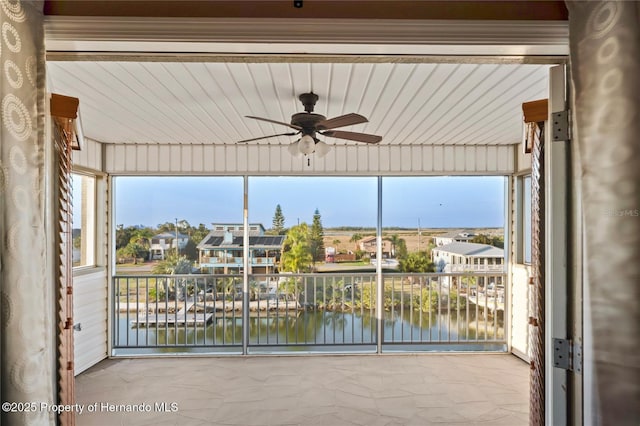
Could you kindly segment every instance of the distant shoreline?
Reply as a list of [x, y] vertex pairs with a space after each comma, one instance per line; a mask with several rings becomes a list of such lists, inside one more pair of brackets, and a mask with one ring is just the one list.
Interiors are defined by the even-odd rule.
[[[392, 226], [390, 227], [382, 227], [382, 232], [415, 233], [419, 231], [424, 234], [432, 234], [437, 235], [456, 231], [463, 232], [468, 232], [476, 234], [504, 233], [504, 227], [450, 227], [446, 228], [430, 227], [422, 227], [418, 229], [417, 227], [400, 227]], [[342, 226], [338, 227], [324, 227], [324, 235], [342, 235], [350, 233], [376, 233], [377, 229], [374, 227], [353, 227]]]

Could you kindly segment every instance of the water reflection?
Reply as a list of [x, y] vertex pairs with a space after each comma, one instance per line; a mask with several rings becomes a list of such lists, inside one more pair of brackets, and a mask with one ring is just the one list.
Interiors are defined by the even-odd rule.
[[[249, 321], [249, 344], [257, 346], [264, 345], [351, 345], [376, 343], [377, 326], [374, 310], [334, 311], [316, 310], [314, 311], [252, 312]], [[472, 310], [448, 313], [424, 312], [419, 310], [405, 309], [384, 312], [383, 343], [452, 343], [504, 340], [504, 326], [502, 317], [490, 317], [485, 320], [482, 314]], [[135, 327], [131, 325], [132, 316], [124, 313], [119, 316], [115, 347], [228, 346], [238, 346], [242, 344], [242, 316], [228, 313], [213, 318], [211, 323], [204, 325], [157, 325]]]

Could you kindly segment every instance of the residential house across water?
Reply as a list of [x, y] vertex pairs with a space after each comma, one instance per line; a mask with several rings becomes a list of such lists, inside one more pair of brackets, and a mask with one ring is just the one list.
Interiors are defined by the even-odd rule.
[[[203, 273], [221, 274], [238, 274], [242, 272], [243, 262], [243, 242], [244, 226], [240, 224], [218, 224], [214, 223], [212, 229], [202, 241], [197, 245], [200, 267]], [[249, 224], [249, 273], [255, 274], [277, 273], [285, 235], [265, 235], [265, 227], [261, 224]]]
[[[358, 241], [358, 245], [359, 249], [368, 254], [370, 258], [374, 259], [376, 257], [377, 249], [377, 236], [369, 236], [365, 237]], [[382, 257], [385, 258], [390, 257], [390, 253], [389, 242], [386, 240], [382, 240], [381, 244], [382, 246]]]
[[475, 234], [469, 231], [457, 231], [453, 232], [450, 232], [440, 235], [432, 237], [435, 245], [435, 246], [439, 247], [456, 242], [470, 242], [474, 238]]
[[169, 232], [165, 232], [153, 236], [151, 239], [151, 243], [149, 253], [150, 260], [164, 260], [169, 253], [176, 250], [176, 242], [178, 250], [183, 250], [186, 246], [189, 239], [188, 235], [178, 233], [176, 238], [176, 233]]
[[[431, 256], [436, 268], [436, 272], [447, 273], [473, 272], [502, 274], [506, 271], [504, 261], [504, 249], [485, 244], [462, 242], [453, 242], [432, 249]], [[501, 274], [494, 277], [489, 277], [490, 282], [494, 282], [498, 285], [503, 285]], [[484, 277], [479, 277], [478, 284], [484, 286]]]

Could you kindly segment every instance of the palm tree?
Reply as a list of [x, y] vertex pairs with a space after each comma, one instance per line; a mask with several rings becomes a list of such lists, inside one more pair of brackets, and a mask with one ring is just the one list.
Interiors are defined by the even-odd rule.
[[[419, 273], [434, 272], [434, 265], [429, 259], [424, 251], [420, 252], [413, 252], [404, 257], [400, 259], [398, 267], [399, 271], [406, 273]], [[413, 277], [409, 276], [408, 278], [411, 283], [413, 282]], [[420, 278], [420, 282], [422, 282], [422, 278]]]
[[147, 227], [141, 228], [135, 229], [132, 233], [129, 241], [129, 245], [130, 245], [142, 248], [144, 252], [148, 252], [150, 248], [153, 233], [151, 229]]
[[420, 273], [429, 272], [433, 272], [434, 266], [427, 256], [425, 252], [412, 252], [403, 259], [399, 260], [399, 268], [401, 272], [416, 272]]
[[362, 234], [358, 233], [353, 233], [349, 241], [355, 243], [356, 243], [363, 238]]
[[155, 265], [152, 270], [152, 274], [164, 274], [168, 275], [185, 274], [190, 274], [192, 267], [192, 261], [185, 256], [177, 256], [174, 254], [169, 254], [166, 258]]
[[281, 258], [281, 270], [298, 273], [309, 270], [314, 258], [311, 253], [309, 228], [307, 224], [303, 222], [299, 225], [293, 226], [287, 233], [283, 246], [283, 252]]
[[[406, 249], [406, 244], [404, 239], [400, 238], [397, 234], [394, 234], [389, 237], [385, 238], [391, 243], [391, 255], [394, 257], [404, 257], [402, 256], [396, 256], [398, 249], [404, 246]], [[405, 253], [400, 253], [403, 254], [407, 254]]]
[[[191, 273], [192, 267], [192, 262], [185, 256], [178, 256], [174, 254], [170, 254], [165, 259], [161, 261], [153, 267], [152, 272], [154, 274], [170, 275], [187, 274]], [[176, 279], [172, 278], [168, 280], [167, 287], [169, 288], [163, 289], [169, 294], [173, 294], [171, 298], [179, 297], [182, 301], [186, 296], [187, 291], [186, 286], [186, 280], [182, 279]]]
[[299, 278], [293, 278], [293, 277], [285, 280], [278, 284], [278, 292], [285, 294], [288, 300], [296, 300], [296, 296], [302, 288], [302, 284]]

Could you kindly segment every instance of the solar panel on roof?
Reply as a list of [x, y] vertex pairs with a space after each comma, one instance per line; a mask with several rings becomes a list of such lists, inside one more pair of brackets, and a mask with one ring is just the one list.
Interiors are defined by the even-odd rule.
[[[249, 246], [272, 246], [277, 247], [281, 246], [286, 236], [249, 236]], [[205, 245], [214, 246], [220, 246], [224, 244], [224, 238], [221, 236], [213, 236], [206, 240]], [[243, 245], [243, 236], [235, 236], [232, 241], [231, 245], [239, 246]]]

